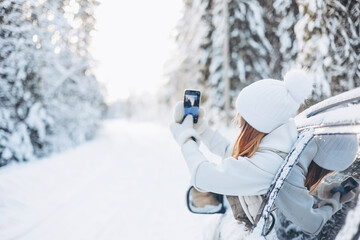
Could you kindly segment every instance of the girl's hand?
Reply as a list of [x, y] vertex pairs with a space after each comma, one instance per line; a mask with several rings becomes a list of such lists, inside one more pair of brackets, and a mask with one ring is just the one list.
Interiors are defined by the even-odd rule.
[[341, 197], [340, 192], [337, 192], [333, 194], [331, 192], [332, 189], [340, 185], [340, 182], [334, 182], [329, 184], [327, 183], [322, 183], [316, 191], [319, 198], [321, 200], [318, 205], [320, 207], [327, 205], [332, 207], [332, 214], [336, 213], [337, 211], [341, 209], [343, 204], [352, 200], [355, 198], [358, 188], [356, 188], [345, 194]]
[[199, 134], [194, 130], [193, 125], [193, 119], [192, 115], [188, 115], [181, 124], [179, 123], [173, 123], [170, 125], [170, 129], [173, 135], [173, 136], [179, 145], [181, 146], [190, 139], [192, 139], [199, 144], [200, 143], [199, 138], [200, 140]]
[[[341, 183], [342, 182], [337, 182], [327, 183], [325, 182], [321, 184], [315, 192], [318, 198], [322, 200], [327, 200], [325, 199], [333, 198], [333, 195], [336, 195], [330, 192], [334, 188], [338, 187]], [[350, 201], [355, 198], [356, 195], [359, 189], [358, 187], [341, 196], [340, 203], [345, 203]]]
[[[205, 117], [205, 112], [204, 108], [200, 107], [199, 110], [199, 114], [197, 123], [193, 124], [193, 128], [197, 131], [197, 133], [201, 135], [207, 128], [208, 126], [207, 120], [205, 120], [204, 115]], [[177, 123], [181, 123], [184, 117], [184, 106], [183, 101], [180, 101], [176, 103], [173, 113], [174, 121]]]
[[330, 206], [332, 209], [332, 215], [334, 214], [342, 208], [342, 204], [340, 200], [340, 193], [338, 192], [336, 192], [332, 197], [322, 200], [319, 202], [318, 207], [320, 208], [324, 206]]
[[322, 200], [326, 199], [331, 198], [333, 194], [331, 192], [332, 189], [339, 186], [342, 183], [340, 182], [334, 182], [330, 183], [324, 182], [322, 183], [321, 183], [319, 187], [316, 189], [315, 194], [318, 198]]

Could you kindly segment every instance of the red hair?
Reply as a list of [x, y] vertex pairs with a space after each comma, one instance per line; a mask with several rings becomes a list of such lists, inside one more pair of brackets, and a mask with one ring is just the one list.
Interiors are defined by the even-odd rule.
[[248, 157], [249, 158], [253, 156], [255, 154], [262, 139], [266, 134], [257, 130], [254, 128], [248, 123], [239, 115], [237, 115], [235, 119], [235, 121], [239, 121], [239, 127], [242, 128], [242, 129], [236, 141], [233, 149], [232, 156], [237, 159], [240, 156]]
[[308, 168], [308, 172], [306, 176], [305, 182], [305, 186], [309, 191], [310, 195], [313, 191], [317, 190], [316, 189], [324, 178], [329, 175], [330, 175], [335, 172], [323, 168], [318, 165], [313, 161], [312, 161], [309, 166]]

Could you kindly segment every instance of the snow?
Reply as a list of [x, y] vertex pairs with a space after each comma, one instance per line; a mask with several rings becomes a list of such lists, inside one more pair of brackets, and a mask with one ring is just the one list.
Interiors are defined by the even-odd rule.
[[360, 211], [360, 197], [357, 202], [357, 204], [355, 208], [349, 212], [347, 216], [345, 225], [344, 226], [336, 237], [336, 239], [334, 240], [347, 240], [354, 239], [354, 237], [356, 234], [360, 225], [360, 217], [359, 219]]
[[[94, 27], [93, 11], [98, 3], [93, 0], [77, 2], [12, 0], [14, 1], [0, 1], [2, 24], [0, 39], [0, 96], [0, 152], [7, 153], [0, 156], [0, 166], [12, 161], [27, 161], [35, 157], [41, 157], [57, 150], [64, 150], [91, 138], [105, 108], [101, 86], [96, 80], [92, 73], [93, 61], [87, 50]], [[70, 3], [71, 7], [65, 5]]]
[[103, 122], [97, 138], [65, 152], [41, 159], [19, 164], [12, 163], [0, 169], [0, 239], [5, 240], [15, 239], [19, 240], [58, 239], [107, 239], [202, 239], [203, 233], [206, 227], [217, 222], [221, 215], [201, 215], [191, 214], [186, 207], [185, 195], [189, 185], [189, 177], [186, 165], [180, 153], [180, 149], [172, 138], [168, 127], [150, 123], [132, 122], [125, 120], [108, 120]]
[[[226, 240], [253, 239], [264, 239], [259, 236], [260, 228], [251, 235], [244, 225], [236, 222], [230, 209], [223, 215], [199, 215], [190, 213], [187, 208], [185, 198], [190, 178], [186, 165], [181, 155], [179, 147], [173, 139], [167, 126], [151, 123], [117, 119], [104, 121], [96, 138], [73, 149], [41, 159], [19, 164], [13, 163], [0, 168], [0, 240], [72, 239], [77, 240], [105, 239], [211, 239], [216, 233]], [[210, 160], [215, 159], [201, 144], [201, 149]], [[225, 128], [225, 135], [230, 136], [234, 135], [234, 131]], [[356, 218], [359, 212], [357, 207], [349, 217]], [[276, 239], [275, 230], [265, 239]], [[288, 169], [281, 173], [286, 174]]]
[[343, 104], [351, 102], [357, 100], [359, 100], [360, 96], [360, 88], [356, 88], [351, 90], [350, 90], [335, 96], [329, 98], [308, 108], [304, 111], [297, 115], [295, 121], [300, 121], [305, 118], [312, 116], [317, 113], [320, 112], [324, 111], [332, 107]]
[[[296, 123], [298, 128], [305, 128], [311, 126], [321, 126], [321, 127], [341, 125], [345, 127], [355, 127], [359, 125], [360, 121], [360, 105], [352, 105], [347, 107], [337, 108], [330, 111], [316, 115], [312, 117], [303, 119], [299, 119]], [[333, 128], [329, 130], [334, 130]], [[356, 130], [352, 130], [353, 132]]]
[[[213, 205], [206, 205], [203, 207], [197, 207], [191, 209], [195, 212], [201, 213], [216, 212], [220, 211], [222, 208], [222, 204], [220, 204], [215, 206]], [[192, 198], [190, 196], [190, 198], [192, 202]]]

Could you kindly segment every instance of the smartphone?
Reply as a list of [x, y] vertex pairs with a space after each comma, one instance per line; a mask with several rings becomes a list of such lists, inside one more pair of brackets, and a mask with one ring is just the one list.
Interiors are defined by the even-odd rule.
[[193, 117], [193, 122], [196, 123], [197, 123], [198, 119], [199, 108], [200, 102], [200, 91], [194, 90], [185, 90], [184, 97], [184, 110], [185, 114], [184, 115], [184, 119], [187, 115], [191, 114]]
[[355, 188], [359, 186], [358, 182], [353, 178], [352, 177], [348, 177], [337, 187], [333, 188], [330, 192], [333, 194], [337, 193], [335, 192], [340, 192], [340, 198], [344, 195], [346, 194]]

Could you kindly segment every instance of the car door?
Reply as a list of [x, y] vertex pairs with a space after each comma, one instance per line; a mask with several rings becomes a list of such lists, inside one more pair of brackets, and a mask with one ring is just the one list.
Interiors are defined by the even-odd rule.
[[[268, 230], [270, 215], [274, 205], [277, 196], [284, 182], [289, 175], [292, 169], [309, 142], [314, 138], [321, 138], [325, 144], [336, 138], [346, 141], [350, 138], [340, 136], [354, 136], [350, 139], [358, 139], [360, 134], [360, 88], [358, 88], [330, 98], [319, 103], [313, 106], [296, 116], [295, 121], [297, 125], [299, 133], [299, 138], [276, 175], [272, 184], [260, 209], [253, 232], [254, 236], [262, 237], [266, 236]], [[341, 149], [334, 149], [326, 154], [337, 154], [341, 156]]]

